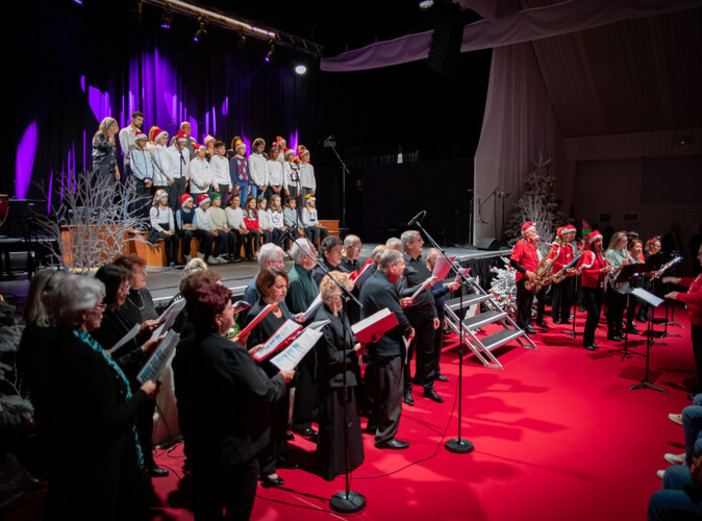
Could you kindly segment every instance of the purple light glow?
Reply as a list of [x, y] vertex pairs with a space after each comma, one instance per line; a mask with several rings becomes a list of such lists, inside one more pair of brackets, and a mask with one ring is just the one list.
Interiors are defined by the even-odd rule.
[[86, 91], [85, 75], [82, 75], [80, 81], [82, 92], [85, 93]]
[[298, 134], [298, 130], [295, 130], [294, 134], [291, 136], [288, 142], [288, 146], [294, 150], [296, 150], [295, 151], [297, 155], [298, 139], [299, 141]]
[[34, 121], [26, 129], [18, 146], [16, 159], [15, 172], [15, 196], [19, 199], [25, 199], [31, 179], [38, 141], [38, 130], [36, 121]]
[[98, 89], [89, 85], [88, 89], [89, 105], [98, 122], [101, 122], [104, 118], [109, 116], [112, 117], [113, 112], [110, 103], [110, 96], [109, 92], [103, 93]]
[[[222, 105], [221, 112], [222, 116], [227, 116], [228, 114], [229, 103], [229, 99], [230, 98], [226, 97]], [[214, 108], [213, 111], [214, 113]]]
[[52, 168], [49, 180], [49, 188], [47, 196], [47, 214], [50, 214], [51, 210], [51, 204], [53, 189], [53, 183], [54, 173]]

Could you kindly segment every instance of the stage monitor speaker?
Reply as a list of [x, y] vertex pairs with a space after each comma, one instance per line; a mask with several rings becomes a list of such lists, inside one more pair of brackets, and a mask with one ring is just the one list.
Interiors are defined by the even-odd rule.
[[495, 251], [500, 249], [500, 243], [494, 238], [492, 237], [480, 238], [477, 245], [478, 250], [482, 250]]

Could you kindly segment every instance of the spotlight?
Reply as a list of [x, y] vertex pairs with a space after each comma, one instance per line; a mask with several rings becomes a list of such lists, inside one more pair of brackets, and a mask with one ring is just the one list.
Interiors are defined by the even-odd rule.
[[170, 29], [172, 21], [173, 15], [172, 11], [169, 9], [164, 9], [162, 12], [161, 18], [161, 22], [160, 27], [166, 29]]
[[236, 34], [235, 48], [239, 50], [243, 49], [245, 46], [246, 41], [246, 37], [242, 33], [238, 32]]
[[83, 1], [81, 0], [73, 0], [73, 4], [74, 3], [80, 6], [83, 6]]
[[421, 9], [427, 9], [433, 6], [434, 4], [434, 0], [421, 0], [418, 4]]
[[199, 20], [199, 27], [197, 31], [194, 36], [194, 41], [198, 43], [201, 39], [205, 37], [207, 33], [206, 29], [206, 25], [205, 21], [203, 17], [199, 17], [198, 22]]
[[274, 52], [274, 45], [272, 41], [271, 41], [269, 45], [270, 45], [270, 48], [264, 59], [265, 62], [268, 63], [270, 62]]
[[300, 75], [305, 75], [307, 71], [307, 67], [303, 64], [297, 64], [294, 69], [297, 74]]

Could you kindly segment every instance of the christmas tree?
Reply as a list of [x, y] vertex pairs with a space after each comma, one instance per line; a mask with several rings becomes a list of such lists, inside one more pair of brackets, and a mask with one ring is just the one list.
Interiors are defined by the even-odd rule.
[[554, 240], [557, 227], [565, 223], [566, 217], [559, 209], [560, 203], [554, 191], [555, 178], [549, 172], [551, 160], [544, 160], [540, 157], [538, 161], [533, 162], [534, 168], [528, 175], [525, 183], [523, 192], [518, 201], [514, 206], [514, 210], [505, 230], [505, 235], [511, 245], [521, 238], [521, 226], [526, 222], [530, 221], [534, 222], [538, 233], [542, 239], [540, 248], [543, 254], [547, 253], [550, 243]]
[[503, 258], [505, 264], [505, 268], [494, 267], [489, 270], [496, 275], [491, 281], [490, 292], [493, 297], [498, 303], [504, 311], [513, 316], [516, 314], [516, 285], [515, 278], [516, 270], [509, 265], [509, 260]]

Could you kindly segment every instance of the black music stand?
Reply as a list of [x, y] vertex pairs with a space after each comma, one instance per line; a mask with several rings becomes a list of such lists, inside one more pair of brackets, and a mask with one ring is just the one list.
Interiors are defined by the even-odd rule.
[[[629, 283], [639, 275], [644, 272], [648, 271], [646, 268], [647, 264], [630, 264], [621, 267], [619, 272], [613, 283], [615, 284], [629, 282]], [[625, 342], [624, 349], [611, 350], [617, 352], [622, 350], [622, 360], [631, 356], [628, 351], [628, 326], [624, 327], [623, 328], [625, 332]], [[626, 305], [627, 313], [626, 321], [629, 321], [628, 311], [629, 309], [629, 304], [631, 296], [631, 291], [627, 293]], [[644, 356], [640, 353], [634, 352], [632, 351], [633, 354], [638, 354]]]
[[650, 319], [648, 324], [647, 337], [648, 335], [646, 355], [645, 377], [643, 381], [628, 388], [630, 390], [645, 388], [651, 389], [666, 393], [666, 390], [658, 386], [652, 384], [648, 381], [649, 375], [650, 349], [653, 343], [652, 337], [653, 333], [652, 327], [653, 321], [654, 308], [658, 307], [663, 301], [663, 300], [656, 296], [641, 288], [636, 288], [630, 292], [636, 297], [650, 306]]

